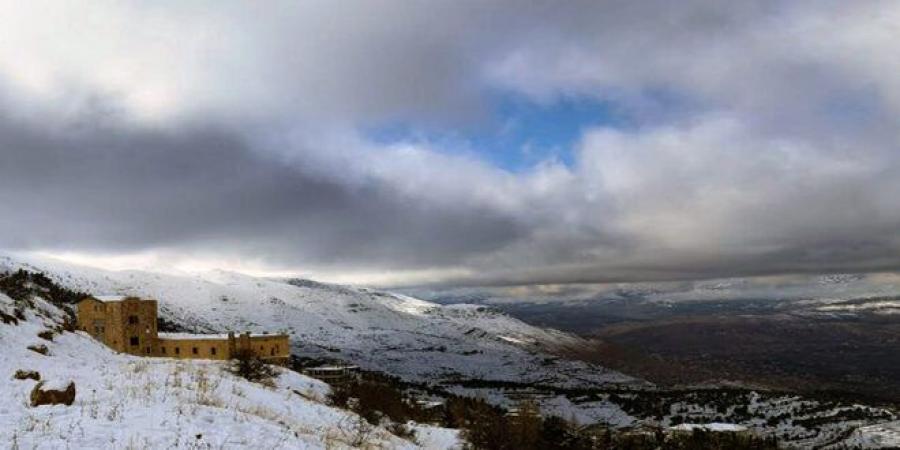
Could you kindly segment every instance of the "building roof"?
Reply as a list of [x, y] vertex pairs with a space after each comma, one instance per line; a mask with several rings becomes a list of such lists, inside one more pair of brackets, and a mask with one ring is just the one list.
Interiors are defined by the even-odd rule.
[[111, 302], [124, 300], [128, 296], [120, 295], [96, 295], [98, 296], [93, 296], [91, 297], [102, 302]]
[[[157, 334], [160, 339], [181, 340], [213, 340], [228, 339], [229, 335], [225, 333], [196, 334], [190, 333], [166, 332], [161, 332]], [[248, 333], [251, 338], [258, 337], [287, 337], [287, 335], [280, 334]], [[236, 338], [240, 337], [241, 333], [235, 333]]]
[[86, 297], [81, 301], [88, 300], [94, 300], [99, 301], [103, 303], [112, 302], [117, 302], [122, 301], [129, 298], [133, 299], [148, 300], [146, 299], [141, 299], [138, 297], [131, 295], [126, 295], [112, 294], [110, 295], [95, 295]]
[[159, 339], [180, 340], [224, 340], [228, 339], [228, 334], [224, 334], [220, 333], [216, 334], [200, 334], [184, 333], [164, 332], [160, 332], [158, 335]]

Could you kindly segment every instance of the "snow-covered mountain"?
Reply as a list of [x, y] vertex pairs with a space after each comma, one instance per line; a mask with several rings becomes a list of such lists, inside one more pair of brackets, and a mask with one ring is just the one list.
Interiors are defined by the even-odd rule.
[[583, 345], [586, 341], [566, 333], [534, 327], [486, 306], [474, 305], [442, 306], [399, 294], [298, 280], [273, 280], [220, 271], [197, 274], [175, 274], [134, 271], [110, 271], [81, 267], [53, 260], [0, 256], [0, 271], [22, 269], [43, 273], [64, 287], [92, 294], [121, 294], [155, 298], [159, 301], [161, 318], [198, 331], [288, 332], [291, 336], [294, 355], [341, 359], [412, 380], [433, 382], [460, 379], [479, 379], [530, 382], [563, 386], [626, 384], [641, 384], [638, 380], [602, 367], [555, 357], [555, 353]]
[[[0, 341], [4, 350], [0, 353], [0, 395], [4, 400], [0, 408], [0, 442], [4, 448], [89, 448], [93, 449], [150, 448], [177, 448], [181, 449], [234, 448], [313, 449], [356, 448], [362, 444], [389, 449], [459, 449], [457, 431], [414, 424], [417, 441], [402, 439], [379, 427], [362, 428], [362, 419], [351, 412], [328, 406], [325, 401], [330, 389], [326, 384], [289, 370], [279, 369], [271, 387], [251, 382], [232, 374], [223, 362], [134, 357], [115, 353], [84, 333], [61, 331], [63, 312], [52, 304], [35, 297], [33, 307], [24, 307], [0, 292]], [[15, 374], [30, 373], [44, 384], [41, 389], [74, 384], [76, 397], [70, 406], [61, 404], [32, 406], [28, 396], [39, 381]]]
[[[790, 393], [715, 386], [658, 388], [607, 369], [553, 356], [553, 352], [588, 343], [568, 334], [532, 327], [483, 305], [442, 306], [398, 294], [298, 280], [267, 280], [222, 271], [196, 275], [138, 272], [111, 272], [49, 261], [0, 256], [0, 271], [22, 269], [43, 273], [62, 286], [86, 292], [139, 295], [158, 298], [165, 319], [199, 331], [249, 330], [291, 332], [297, 355], [339, 358], [416, 381], [507, 381], [516, 383], [448, 383], [446, 390], [510, 408], [525, 393], [537, 399], [543, 412], [569, 418], [584, 425], [619, 427], [647, 426], [668, 427], [685, 423], [702, 424], [724, 421], [762, 435], [777, 435], [786, 445], [801, 448], [857, 442], [873, 448], [875, 442], [895, 442], [898, 416], [894, 410], [798, 396]], [[75, 405], [29, 408], [25, 398], [35, 382], [17, 379], [0, 386], [8, 406], [0, 406], [0, 442], [13, 441], [22, 449], [48, 442], [91, 448], [170, 447], [193, 448], [247, 446], [256, 429], [264, 431], [266, 441], [254, 440], [251, 446], [279, 448], [340, 448], [352, 442], [346, 423], [354, 421], [353, 413], [335, 409], [322, 402], [328, 387], [290, 371], [282, 371], [273, 387], [263, 387], [232, 376], [220, 362], [138, 358], [114, 353], [82, 333], [61, 333], [46, 343], [37, 334], [60, 323], [60, 312], [52, 305], [41, 301], [18, 325], [0, 324], [0, 341], [8, 351], [0, 354], [0, 375], [9, 379], [16, 370], [38, 370], [48, 381], [74, 379], [80, 392]], [[418, 444], [426, 448], [452, 448], [460, 444], [455, 430], [416, 425]], [[416, 444], [379, 429], [373, 437], [381, 448], [416, 448]], [[0, 313], [12, 315], [12, 301], [0, 293]], [[37, 354], [26, 347], [42, 343], [48, 346], [48, 355]], [[198, 442], [182, 440], [191, 435]]]

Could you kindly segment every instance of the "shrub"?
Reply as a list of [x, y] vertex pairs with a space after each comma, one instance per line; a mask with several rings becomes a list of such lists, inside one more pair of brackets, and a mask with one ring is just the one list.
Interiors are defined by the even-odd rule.
[[275, 373], [273, 369], [261, 359], [251, 350], [244, 349], [236, 352], [233, 356], [230, 369], [232, 373], [253, 382], [265, 384], [271, 384]]
[[39, 372], [30, 370], [17, 370], [14, 375], [14, 379], [20, 380], [31, 379], [36, 381], [40, 381], [41, 376], [40, 376]]
[[16, 317], [12, 315], [6, 314], [5, 312], [1, 311], [0, 312], [0, 321], [1, 321], [5, 324], [9, 324], [18, 325], [19, 319]]
[[392, 434], [396, 436], [410, 441], [415, 442], [416, 434], [415, 430], [404, 423], [393, 422], [386, 427]]

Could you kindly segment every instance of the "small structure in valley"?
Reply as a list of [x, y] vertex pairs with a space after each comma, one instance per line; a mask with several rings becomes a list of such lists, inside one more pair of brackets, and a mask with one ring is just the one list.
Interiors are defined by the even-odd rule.
[[360, 367], [353, 365], [329, 365], [327, 366], [310, 367], [302, 370], [303, 374], [320, 380], [332, 385], [338, 385], [347, 383], [359, 379]]
[[157, 329], [157, 300], [120, 296], [90, 296], [77, 303], [77, 328], [88, 333], [95, 338], [116, 351], [141, 356], [167, 357], [185, 359], [201, 359], [224, 360], [230, 359], [239, 353], [248, 351], [267, 362], [285, 365], [290, 359], [289, 337], [284, 334], [236, 334], [232, 332], [225, 334], [159, 333]]

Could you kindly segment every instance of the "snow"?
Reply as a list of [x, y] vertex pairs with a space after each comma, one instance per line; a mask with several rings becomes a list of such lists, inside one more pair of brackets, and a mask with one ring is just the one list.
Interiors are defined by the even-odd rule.
[[437, 449], [460, 450], [463, 448], [458, 430], [448, 429], [427, 425], [415, 424], [411, 422], [410, 424], [415, 432], [415, 441], [425, 449]]
[[128, 297], [124, 295], [92, 295], [93, 298], [102, 302], [111, 302], [120, 301]]
[[[228, 339], [228, 333], [187, 333], [165, 332], [158, 333], [159, 338], [163, 339], [196, 340], [217, 340]], [[265, 333], [249, 333], [249, 337], [270, 337], [275, 336], [275, 334]], [[237, 336], [242, 333], [235, 333], [235, 336]]]
[[843, 443], [852, 449], [853, 447], [873, 449], [882, 448], [900, 448], [900, 421], [879, 424], [861, 427], [854, 432], [848, 440]]
[[685, 423], [670, 427], [669, 430], [676, 431], [687, 431], [702, 430], [716, 432], [741, 432], [749, 430], [746, 426], [739, 425], [737, 424], [713, 422], [712, 423], [702, 424]]
[[[23, 310], [26, 318], [17, 325], [0, 323], [0, 341], [4, 349], [0, 354], [0, 385], [0, 442], [13, 448], [85, 448], [100, 449], [131, 448], [249, 448], [304, 449], [351, 448], [356, 436], [353, 425], [361, 419], [353, 413], [331, 407], [325, 404], [330, 389], [324, 383], [281, 368], [271, 386], [253, 383], [232, 375], [224, 362], [137, 357], [116, 353], [81, 332], [63, 332], [44, 342], [52, 351], [46, 356], [27, 350], [37, 333], [59, 324], [63, 313], [55, 307], [38, 299], [36, 307]], [[424, 427], [427, 444], [420, 445], [397, 437], [377, 427], [366, 440], [379, 449], [458, 449], [455, 431]], [[49, 405], [30, 408], [28, 398], [37, 381], [13, 379], [13, 373], [20, 370], [37, 370], [50, 387], [64, 389], [70, 380], [75, 382], [77, 393], [73, 406]], [[10, 298], [0, 294], [0, 310], [9, 313], [15, 304]]]
[[[648, 384], [603, 367], [551, 357], [553, 352], [591, 344], [569, 334], [530, 326], [482, 305], [438, 305], [403, 295], [299, 280], [271, 280], [220, 271], [193, 275], [131, 271], [113, 272], [74, 266], [50, 260], [26, 260], [0, 256], [0, 271], [22, 269], [42, 272], [63, 286], [86, 292], [112, 292], [159, 300], [161, 317], [192, 330], [216, 335], [231, 330], [290, 334], [294, 355], [333, 359], [417, 381], [442, 383], [453, 393], [482, 398], [496, 405], [511, 406], [510, 392], [495, 388], [464, 388], [453, 380], [474, 378], [567, 387], [654, 389]], [[64, 333], [48, 343], [36, 335], [59, 320], [36, 315], [36, 310], [56, 311], [53, 306], [38, 300], [37, 307], [19, 327], [0, 324], [0, 377], [10, 381], [0, 383], [0, 442], [17, 442], [20, 448], [57, 448], [66, 440], [71, 448], [186, 447], [322, 448], [327, 446], [346, 447], [348, 423], [356, 416], [327, 406], [328, 386], [310, 378], [284, 370], [269, 388], [232, 377], [220, 362], [138, 358], [114, 353], [82, 333]], [[893, 422], [898, 415], [867, 407], [822, 405], [790, 395], [753, 395], [745, 402], [755, 418], [736, 424], [754, 431], [772, 431], [803, 449], [846, 437], [852, 442], [895, 442], [900, 426]], [[555, 395], [541, 399], [541, 410], [586, 424], [599, 421], [614, 426], [633, 426], [646, 418], [632, 417], [606, 396], [573, 398]], [[74, 380], [78, 392], [74, 406], [26, 407], [33, 380], [10, 380], [17, 369], [39, 371], [46, 380]], [[677, 415], [694, 424], [725, 421], [714, 405], [685, 399], [671, 404], [671, 412], [659, 422], [664, 427]], [[457, 431], [415, 426], [422, 448], [453, 448], [449, 443], [458, 443]], [[855, 411], [874, 419], [829, 422], [808, 430], [795, 420], [835, 416]], [[379, 444], [386, 448], [417, 448], [415, 444], [379, 431]], [[24, 349], [33, 343], [49, 346], [49, 357]], [[0, 310], [12, 315], [11, 300], [0, 295]], [[772, 427], [768, 419], [791, 416]]]
[[187, 333], [161, 332], [157, 334], [160, 339], [164, 339], [205, 340], [220, 340], [229, 338], [227, 333], [211, 333], [205, 334]]
[[443, 306], [399, 294], [299, 280], [264, 279], [223, 271], [214, 271], [192, 275], [133, 271], [108, 271], [82, 267], [49, 259], [15, 258], [0, 255], [0, 269], [23, 269], [43, 272], [63, 286], [89, 293], [112, 293], [158, 299], [161, 317], [199, 332], [216, 334], [234, 330], [290, 334], [293, 355], [342, 360], [369, 370], [378, 370], [413, 381], [441, 381], [470, 378], [549, 384], [561, 386], [587, 386], [641, 384], [639, 380], [597, 365], [552, 358], [554, 352], [590, 345], [582, 339], [566, 333], [532, 326], [487, 307], [475, 305]]
[[41, 390], [46, 391], [53, 390], [57, 391], [61, 391], [66, 390], [73, 381], [69, 379], [61, 379], [55, 379], [45, 380], [41, 387]]

